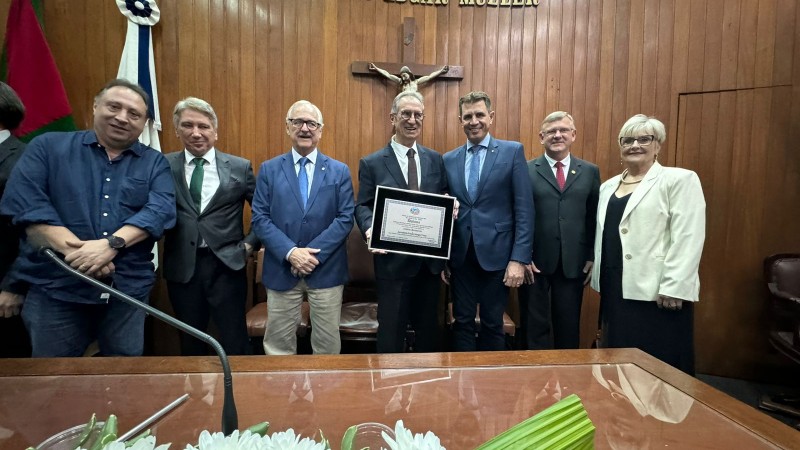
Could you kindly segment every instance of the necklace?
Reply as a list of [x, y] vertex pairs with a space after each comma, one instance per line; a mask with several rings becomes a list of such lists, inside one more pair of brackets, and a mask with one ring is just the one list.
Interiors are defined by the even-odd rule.
[[627, 170], [623, 175], [620, 181], [621, 184], [626, 185], [631, 185], [640, 183], [643, 179], [641, 179], [634, 181], [625, 181], [626, 176], [628, 175]]

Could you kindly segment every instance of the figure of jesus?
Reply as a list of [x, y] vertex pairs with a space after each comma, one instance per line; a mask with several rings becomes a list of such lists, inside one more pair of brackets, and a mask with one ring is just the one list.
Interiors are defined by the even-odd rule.
[[416, 79], [413, 74], [407, 66], [403, 66], [400, 71], [400, 77], [394, 75], [385, 70], [380, 68], [373, 63], [369, 63], [368, 68], [369, 70], [377, 72], [386, 78], [396, 83], [400, 86], [402, 92], [406, 91], [413, 92], [417, 92], [419, 87], [449, 70], [449, 65], [444, 65], [441, 69], [437, 70], [426, 76]]

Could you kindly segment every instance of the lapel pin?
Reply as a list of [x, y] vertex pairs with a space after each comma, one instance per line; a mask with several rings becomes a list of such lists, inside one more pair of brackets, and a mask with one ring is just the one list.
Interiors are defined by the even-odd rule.
[[575, 174], [577, 172], [575, 170], [571, 170], [571, 174]]
[[324, 165], [322, 168], [321, 166], [321, 170], [323, 170], [324, 172], [325, 168]]

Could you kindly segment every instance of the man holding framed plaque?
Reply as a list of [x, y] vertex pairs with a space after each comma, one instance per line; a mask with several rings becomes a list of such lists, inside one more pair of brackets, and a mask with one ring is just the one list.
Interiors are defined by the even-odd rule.
[[[443, 194], [448, 190], [442, 158], [438, 152], [419, 145], [416, 141], [420, 134], [424, 117], [424, 98], [417, 92], [402, 92], [394, 99], [389, 116], [395, 132], [387, 146], [361, 159], [359, 166], [359, 189], [355, 213], [356, 221], [365, 238], [373, 243], [380, 240], [390, 252], [378, 250], [372, 245], [378, 295], [378, 319], [377, 352], [382, 353], [403, 352], [406, 328], [410, 324], [415, 332], [415, 351], [431, 352], [440, 350], [440, 341], [437, 308], [441, 286], [438, 275], [444, 267], [444, 259], [409, 254], [417, 251], [403, 251], [399, 237], [404, 233], [415, 233], [408, 227], [395, 226], [407, 211], [409, 222], [421, 221], [422, 227], [433, 222], [449, 228], [445, 232], [431, 233], [433, 242], [438, 237], [445, 242], [435, 242], [430, 249], [429, 255], [442, 251], [448, 254], [454, 200], [443, 198], [445, 204], [433, 205], [414, 205], [419, 195], [409, 191]], [[413, 250], [424, 246], [424, 232], [408, 240], [416, 242], [404, 248]], [[436, 217], [438, 211], [442, 211], [443, 221]], [[382, 206], [375, 207], [377, 194]]]
[[[510, 287], [519, 287], [524, 280], [525, 266], [531, 262], [534, 217], [533, 196], [522, 144], [518, 142], [498, 140], [489, 134], [494, 115], [489, 96], [483, 92], [470, 92], [459, 99], [459, 118], [468, 139], [466, 144], [445, 154], [443, 158], [446, 170], [450, 194], [456, 196], [461, 205], [458, 219], [455, 223], [450, 263], [454, 301], [453, 347], [455, 351], [501, 350], [506, 346], [502, 326]], [[477, 338], [475, 319], [479, 304], [481, 328]]]

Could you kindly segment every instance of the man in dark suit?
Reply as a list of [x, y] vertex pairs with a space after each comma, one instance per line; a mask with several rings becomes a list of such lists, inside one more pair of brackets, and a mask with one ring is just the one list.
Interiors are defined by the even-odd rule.
[[341, 348], [339, 329], [343, 288], [348, 276], [346, 240], [353, 226], [354, 197], [351, 176], [348, 166], [323, 154], [316, 148], [322, 134], [323, 120], [321, 111], [312, 103], [302, 99], [291, 106], [286, 117], [286, 130], [292, 141], [292, 150], [262, 163], [259, 173], [253, 207], [252, 227], [264, 244], [265, 251], [262, 281], [267, 288], [268, 319], [264, 340], [264, 349], [267, 354], [296, 354], [296, 329], [304, 296], [308, 297], [312, 329], [311, 343], [314, 354], [338, 354]]
[[[406, 327], [410, 324], [415, 332], [415, 350], [422, 352], [440, 351], [439, 327], [437, 322], [440, 286], [439, 275], [444, 267], [444, 260], [383, 252], [376, 252], [374, 260], [378, 297], [378, 317], [377, 352], [382, 353], [402, 352], [404, 348]], [[403, 92], [394, 98], [389, 116], [395, 132], [390, 141], [385, 147], [361, 159], [359, 166], [359, 190], [356, 211], [357, 224], [367, 240], [371, 239], [373, 214], [376, 186], [385, 186], [441, 194], [447, 192], [447, 182], [442, 157], [438, 152], [422, 146], [416, 142], [421, 132], [424, 116], [423, 97], [417, 92]]]
[[561, 110], [547, 116], [542, 123], [539, 136], [546, 153], [528, 163], [528, 172], [532, 184], [536, 215], [532, 261], [526, 273], [526, 284], [520, 290], [520, 299], [522, 323], [528, 349], [579, 348], [580, 318], [583, 289], [591, 274], [600, 177], [598, 167], [571, 155], [570, 148], [576, 137], [576, 130], [572, 116]]
[[[31, 354], [30, 341], [19, 313], [26, 289], [23, 282], [21, 286], [10, 270], [19, 252], [19, 230], [13, 227], [9, 216], [0, 216], [0, 278], [2, 282], [0, 286], [0, 357], [25, 357]], [[25, 111], [22, 102], [10, 86], [0, 81], [0, 198], [4, 191], [12, 169], [24, 151], [26, 145], [10, 134], [23, 120]]]
[[[466, 144], [445, 154], [444, 161], [450, 194], [456, 196], [460, 203], [459, 218], [455, 222], [450, 263], [452, 272], [454, 325], [454, 349], [458, 351], [489, 350], [502, 350], [505, 345], [503, 329], [503, 314], [507, 304], [509, 287], [520, 287], [524, 279], [525, 266], [530, 263], [533, 235], [534, 212], [530, 181], [526, 171], [524, 149], [521, 143], [496, 139], [488, 133], [494, 118], [489, 96], [483, 92], [471, 92], [459, 99], [459, 117], [468, 140]], [[479, 303], [481, 328], [477, 341], [475, 319]]]
[[[171, 167], [176, 187], [177, 225], [167, 233], [164, 245], [164, 276], [167, 281], [169, 296], [177, 317], [200, 330], [205, 330], [211, 318], [219, 330], [219, 341], [228, 354], [249, 354], [249, 341], [245, 323], [247, 287], [245, 267], [247, 258], [260, 244], [252, 230], [246, 237], [243, 231], [243, 210], [245, 202], [252, 202], [256, 180], [249, 160], [224, 153], [215, 148], [217, 137], [217, 117], [211, 105], [201, 99], [189, 97], [176, 103], [173, 117], [176, 133], [184, 146], [184, 150], [166, 155]], [[186, 355], [205, 355], [208, 350], [205, 343], [181, 333], [181, 354]]]

